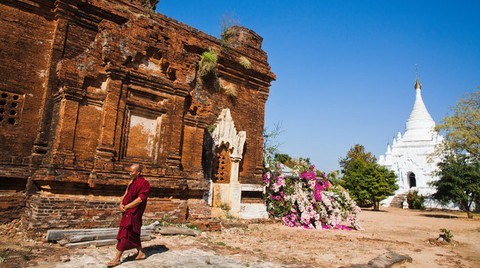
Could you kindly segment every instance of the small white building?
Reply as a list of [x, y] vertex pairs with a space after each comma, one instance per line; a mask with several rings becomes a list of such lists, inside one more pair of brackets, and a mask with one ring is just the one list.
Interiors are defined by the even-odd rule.
[[[435, 131], [435, 123], [426, 108], [421, 96], [421, 85], [417, 77], [417, 79], [414, 87], [416, 92], [415, 102], [411, 113], [406, 123], [406, 129], [403, 135], [399, 132], [393, 140], [392, 144], [387, 146], [386, 154], [379, 157], [378, 163], [395, 172], [399, 188], [394, 195], [382, 201], [381, 204], [385, 206], [390, 206], [401, 207], [406, 198], [406, 193], [410, 190], [418, 190], [419, 194], [426, 195], [432, 195], [436, 190], [428, 184], [438, 178], [433, 174], [437, 169], [437, 165], [441, 158], [432, 154], [438, 144], [442, 143], [444, 137]], [[426, 208], [437, 207], [441, 207], [436, 203], [428, 199], [425, 204]]]

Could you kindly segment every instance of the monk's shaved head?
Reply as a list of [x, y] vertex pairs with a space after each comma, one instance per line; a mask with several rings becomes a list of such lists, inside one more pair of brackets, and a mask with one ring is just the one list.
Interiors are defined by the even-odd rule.
[[143, 170], [143, 165], [139, 164], [133, 164], [131, 167], [132, 171], [133, 169], [141, 173]]
[[136, 178], [136, 177], [140, 176], [141, 173], [142, 175], [143, 167], [141, 164], [132, 164], [129, 169], [129, 173], [132, 178]]

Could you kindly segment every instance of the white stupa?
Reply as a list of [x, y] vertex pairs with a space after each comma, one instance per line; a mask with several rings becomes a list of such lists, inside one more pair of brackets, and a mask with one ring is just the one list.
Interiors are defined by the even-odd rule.
[[[426, 108], [421, 96], [421, 85], [417, 77], [414, 88], [416, 92], [415, 102], [411, 113], [406, 123], [406, 130], [403, 135], [399, 132], [396, 138], [393, 139], [392, 146], [387, 145], [387, 150], [385, 156], [380, 156], [378, 163], [395, 172], [397, 176], [397, 183], [399, 188], [394, 195], [381, 202], [385, 206], [401, 206], [405, 199], [405, 194], [411, 189], [417, 190], [421, 195], [429, 195], [435, 192], [435, 188], [430, 186], [429, 183], [439, 178], [432, 173], [437, 169], [437, 165], [441, 158], [433, 155], [436, 145], [442, 143], [443, 137], [434, 130], [435, 123]], [[437, 203], [427, 200], [425, 207], [437, 207]]]

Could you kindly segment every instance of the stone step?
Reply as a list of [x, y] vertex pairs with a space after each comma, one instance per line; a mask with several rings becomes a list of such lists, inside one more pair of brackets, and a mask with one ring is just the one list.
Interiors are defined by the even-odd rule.
[[406, 197], [406, 195], [404, 192], [403, 194], [399, 194], [395, 195], [395, 196], [392, 200], [390, 204], [390, 207], [394, 207], [401, 208], [403, 207], [403, 203]]

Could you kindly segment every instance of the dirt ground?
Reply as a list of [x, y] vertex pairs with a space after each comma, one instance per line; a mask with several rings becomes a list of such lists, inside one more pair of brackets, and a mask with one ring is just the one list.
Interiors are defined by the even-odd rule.
[[[413, 259], [412, 263], [407, 263], [402, 267], [480, 267], [480, 217], [477, 213], [474, 219], [467, 219], [465, 213], [455, 212], [409, 210], [390, 208], [384, 208], [379, 212], [364, 210], [361, 214], [361, 222], [364, 229], [359, 231], [321, 230], [309, 230], [286, 227], [277, 222], [259, 223], [226, 222], [222, 232], [205, 232], [196, 237], [186, 236], [165, 236], [157, 235], [155, 239], [144, 243], [148, 258], [141, 261], [134, 261], [128, 258], [118, 267], [338, 267], [356, 264], [364, 264], [383, 253], [390, 251], [409, 256]], [[114, 252], [114, 246], [80, 249], [66, 249], [54, 244], [36, 241], [26, 238], [18, 221], [10, 224], [0, 225], [0, 235], [5, 238], [0, 241], [0, 267], [105, 267], [104, 263], [109, 260]], [[453, 235], [453, 243], [443, 244], [435, 242], [442, 228], [449, 229]]]

